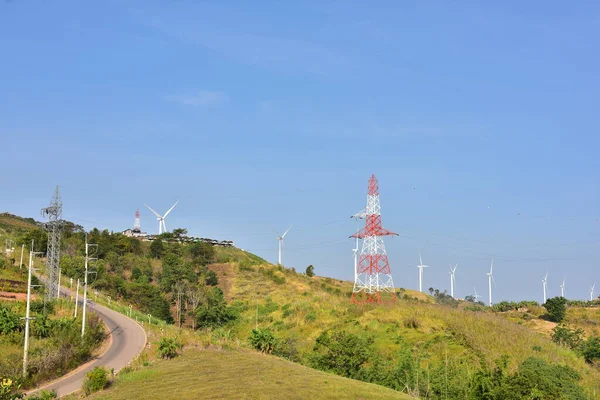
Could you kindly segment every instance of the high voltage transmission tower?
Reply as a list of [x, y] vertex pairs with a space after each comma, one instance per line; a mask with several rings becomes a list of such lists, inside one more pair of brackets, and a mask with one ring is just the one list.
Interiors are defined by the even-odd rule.
[[63, 207], [58, 185], [55, 189], [53, 197], [49, 206], [41, 210], [41, 215], [49, 220], [46, 224], [46, 228], [48, 232], [47, 259], [46, 265], [48, 277], [45, 294], [45, 300], [51, 300], [56, 297], [59, 291], [59, 270], [60, 256], [61, 236], [64, 222], [62, 219], [62, 209]]
[[383, 240], [383, 236], [398, 235], [382, 227], [381, 216], [381, 210], [379, 198], [379, 186], [376, 176], [372, 175], [368, 182], [367, 206], [364, 213], [365, 223], [365, 228], [352, 235], [353, 238], [363, 239], [363, 244], [358, 265], [355, 270], [355, 281], [351, 301], [356, 304], [367, 303], [378, 303], [396, 300], [395, 291], [388, 259]]

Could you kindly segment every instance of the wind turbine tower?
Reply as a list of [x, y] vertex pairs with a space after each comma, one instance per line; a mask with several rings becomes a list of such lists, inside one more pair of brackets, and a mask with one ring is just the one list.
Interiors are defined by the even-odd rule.
[[561, 293], [561, 297], [565, 298], [565, 278], [563, 278], [563, 281], [561, 285], [560, 284]]
[[146, 204], [143, 204], [156, 216], [159, 223], [159, 234], [161, 234], [167, 232], [165, 221], [165, 220], [170, 213], [176, 206], [179, 202], [179, 200], [162, 216]]
[[[355, 248], [352, 249], [353, 253], [354, 261], [354, 269], [355, 281], [356, 281], [358, 273], [358, 259], [359, 243], [359, 239], [357, 235], [356, 237], [356, 244]], [[350, 217], [356, 219], [357, 225], [356, 233], [358, 234], [359, 230], [359, 219], [365, 219], [366, 217], [366, 210], [364, 209], [359, 212], [358, 212]]]
[[492, 281], [493, 281], [495, 285], [495, 281], [493, 277], [493, 258], [491, 262], [490, 272], [488, 273], [487, 274], [488, 278], [489, 294], [489, 305], [491, 308], [492, 304]]
[[423, 293], [422, 286], [423, 272], [423, 268], [428, 268], [428, 266], [424, 265], [423, 266], [422, 260], [421, 253], [419, 249], [419, 258], [420, 262], [418, 266], [417, 267], [419, 270], [419, 291]]
[[590, 288], [590, 301], [593, 301], [594, 297], [593, 299], [594, 294], [595, 282]]
[[282, 260], [283, 242], [284, 238], [291, 228], [291, 224], [290, 227], [285, 231], [283, 235], [279, 235], [279, 233], [277, 233], [277, 239], [279, 243], [278, 249], [279, 247], [278, 258], [278, 265], [284, 265], [282, 264]]
[[398, 235], [382, 227], [378, 180], [373, 174], [368, 182], [367, 206], [365, 210], [365, 228], [350, 237], [363, 239], [361, 252], [351, 300], [353, 304], [370, 303], [380, 303], [386, 301], [381, 295], [382, 292], [392, 293], [392, 301], [396, 299], [392, 277], [387, 254], [384, 245], [383, 236]]
[[451, 267], [450, 274], [450, 281], [451, 297], [454, 298], [454, 294], [455, 278], [455, 271], [458, 265], [458, 263], [457, 262], [453, 268], [451, 264], [450, 267]]
[[545, 276], [542, 280], [543, 288], [543, 303], [546, 303], [547, 297], [547, 280], [548, 274], [547, 272]]

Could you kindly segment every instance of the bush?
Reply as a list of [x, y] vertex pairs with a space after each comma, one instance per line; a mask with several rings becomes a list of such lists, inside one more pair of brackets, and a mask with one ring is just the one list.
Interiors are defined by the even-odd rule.
[[559, 323], [562, 322], [565, 317], [566, 313], [566, 306], [567, 300], [563, 297], [555, 297], [547, 300], [543, 305], [546, 309], [548, 314], [548, 320]]
[[206, 285], [210, 286], [214, 286], [218, 285], [219, 281], [217, 275], [214, 271], [210, 270], [206, 273], [206, 277], [205, 279]]
[[227, 307], [223, 297], [223, 293], [220, 288], [214, 287], [207, 291], [205, 300], [198, 307], [196, 311], [196, 322], [198, 327], [205, 328], [215, 328], [221, 326], [230, 321], [235, 319], [236, 315], [234, 309]]
[[21, 331], [23, 325], [19, 315], [14, 312], [8, 305], [0, 305], [0, 334], [7, 334], [18, 331]]
[[178, 354], [177, 350], [183, 347], [181, 343], [175, 338], [166, 338], [162, 337], [160, 341], [157, 350], [157, 352], [160, 358], [171, 359], [177, 356]]
[[38, 394], [32, 396], [28, 396], [27, 399], [30, 400], [50, 400], [55, 399], [57, 398], [57, 394], [54, 390], [50, 391], [45, 390], [41, 390]]
[[83, 387], [82, 388], [86, 395], [99, 391], [105, 388], [108, 384], [108, 371], [103, 367], [95, 367], [92, 371], [87, 374], [86, 378], [83, 383]]
[[314, 353], [311, 357], [311, 363], [314, 368], [334, 373], [346, 377], [353, 378], [358, 377], [363, 367], [370, 359], [373, 352], [372, 350], [373, 338], [362, 338], [354, 334], [343, 331], [338, 331], [332, 333], [324, 332], [317, 338], [313, 349]]
[[592, 336], [585, 341], [581, 345], [580, 351], [586, 362], [592, 363], [596, 360], [600, 360], [600, 337], [596, 336]]
[[306, 269], [306, 275], [309, 277], [313, 277], [314, 275], [314, 269], [313, 265], [309, 265]]
[[276, 338], [271, 331], [267, 328], [263, 329], [253, 329], [249, 338], [250, 344], [256, 349], [264, 353], [271, 354], [275, 349], [277, 342]]
[[583, 337], [584, 331], [580, 328], [575, 330], [571, 329], [564, 325], [558, 325], [552, 329], [551, 338], [553, 342], [567, 347], [573, 350], [575, 350], [579, 348], [583, 341]]

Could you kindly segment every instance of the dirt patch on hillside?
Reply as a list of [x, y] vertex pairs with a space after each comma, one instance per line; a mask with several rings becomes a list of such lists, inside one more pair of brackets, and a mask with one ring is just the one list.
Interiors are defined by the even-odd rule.
[[234, 270], [234, 266], [228, 262], [224, 264], [212, 264], [208, 266], [208, 270], [214, 271], [217, 275], [218, 279], [218, 286], [223, 292], [226, 299], [230, 301], [230, 296], [231, 290], [233, 286]]
[[529, 321], [530, 327], [530, 328], [536, 332], [541, 333], [548, 336], [552, 333], [552, 331], [557, 324], [553, 322], [539, 319], [533, 319]]
[[[24, 293], [17, 293], [0, 291], [0, 301], [25, 301], [28, 294]], [[31, 296], [32, 300], [36, 299], [34, 295]]]

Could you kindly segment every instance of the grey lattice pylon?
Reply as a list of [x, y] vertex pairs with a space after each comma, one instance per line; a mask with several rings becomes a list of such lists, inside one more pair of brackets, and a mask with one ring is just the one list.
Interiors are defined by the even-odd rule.
[[62, 203], [58, 185], [55, 189], [53, 197], [49, 206], [41, 210], [41, 216], [48, 218], [48, 222], [46, 223], [46, 227], [48, 234], [46, 267], [48, 276], [45, 294], [45, 300], [51, 300], [55, 298], [59, 289], [59, 272], [60, 258], [61, 236], [63, 227], [62, 212]]

